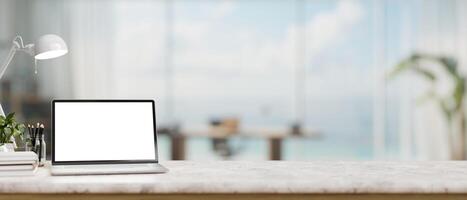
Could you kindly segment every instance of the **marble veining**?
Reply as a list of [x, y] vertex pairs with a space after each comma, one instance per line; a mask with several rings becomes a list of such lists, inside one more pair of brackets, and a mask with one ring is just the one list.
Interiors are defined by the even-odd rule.
[[41, 168], [35, 176], [25, 177], [0, 177], [0, 193], [467, 193], [467, 162], [459, 161], [427, 162], [325, 162], [318, 161], [308, 162], [273, 161], [220, 161], [204, 162], [182, 161], [170, 161], [161, 163], [170, 169], [169, 174], [109, 175], [77, 176], [51, 176], [48, 168]]

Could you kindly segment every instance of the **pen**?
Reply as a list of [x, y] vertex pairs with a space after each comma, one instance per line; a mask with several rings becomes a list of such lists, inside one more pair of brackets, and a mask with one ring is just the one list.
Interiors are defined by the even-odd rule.
[[29, 139], [31, 143], [32, 147], [31, 148], [35, 147], [33, 145], [34, 141], [35, 143], [34, 139], [36, 138], [33, 138], [31, 126], [32, 125], [28, 124], [28, 129]]
[[43, 138], [44, 140], [43, 135], [44, 126], [45, 125], [41, 124], [39, 130], [39, 153], [38, 151], [39, 157], [39, 162], [41, 162], [42, 154], [42, 148]]
[[32, 138], [31, 131], [31, 127], [29, 123], [27, 127], [28, 127], [28, 133], [30, 138]]
[[40, 129], [39, 125], [41, 124], [37, 123], [36, 126], [35, 133], [34, 134], [36, 139], [37, 139], [39, 131], [39, 127]]
[[38, 143], [37, 145], [38, 140], [40, 140], [40, 138], [38, 138], [39, 130], [40, 126], [39, 128], [40, 124], [38, 122], [35, 127], [35, 129], [33, 124], [34, 138], [34, 150], [37, 154], [38, 153], [38, 149], [37, 147]]
[[30, 131], [31, 128], [29, 123], [27, 126], [29, 137], [31, 137], [31, 129]]
[[34, 140], [36, 140], [35, 133], [35, 129], [33, 124], [31, 127], [31, 132], [32, 142], [31, 140], [33, 151], [34, 151], [36, 141]]
[[35, 135], [36, 133], [35, 137], [37, 138], [39, 132], [40, 124], [41, 123], [37, 123], [36, 126], [36, 130]]

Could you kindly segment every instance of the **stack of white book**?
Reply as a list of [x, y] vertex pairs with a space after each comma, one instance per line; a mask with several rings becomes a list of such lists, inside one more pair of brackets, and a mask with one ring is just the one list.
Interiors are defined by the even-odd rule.
[[32, 152], [0, 152], [0, 176], [27, 176], [34, 175], [38, 166], [38, 157], [36, 153]]

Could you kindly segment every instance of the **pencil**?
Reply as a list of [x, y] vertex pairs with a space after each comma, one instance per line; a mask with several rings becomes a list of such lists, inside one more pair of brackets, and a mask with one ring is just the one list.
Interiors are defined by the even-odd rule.
[[38, 122], [35, 129], [35, 133], [34, 134], [36, 139], [38, 137], [39, 127], [39, 123]]
[[39, 148], [39, 153], [38, 151], [39, 157], [39, 162], [41, 162], [42, 154], [42, 148], [43, 138], [44, 140], [43, 135], [44, 126], [45, 125], [41, 124], [39, 130], [40, 128], [39, 133], [39, 143], [40, 141]]
[[32, 142], [31, 140], [32, 144], [33, 152], [35, 150], [34, 147], [35, 149], [36, 138], [34, 125], [31, 126]]
[[31, 128], [30, 124], [28, 124], [27, 128], [28, 126], [28, 133], [30, 138], [32, 139]]

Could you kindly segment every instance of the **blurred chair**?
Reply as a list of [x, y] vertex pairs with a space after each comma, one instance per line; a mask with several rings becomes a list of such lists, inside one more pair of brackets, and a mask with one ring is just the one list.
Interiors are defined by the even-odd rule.
[[239, 131], [239, 119], [235, 118], [225, 118], [223, 119], [217, 119], [211, 120], [210, 125], [211, 125], [209, 133], [212, 137], [212, 148], [216, 154], [220, 156], [224, 159], [227, 159], [235, 155], [241, 148], [234, 148], [229, 142], [228, 137], [238, 133]]

